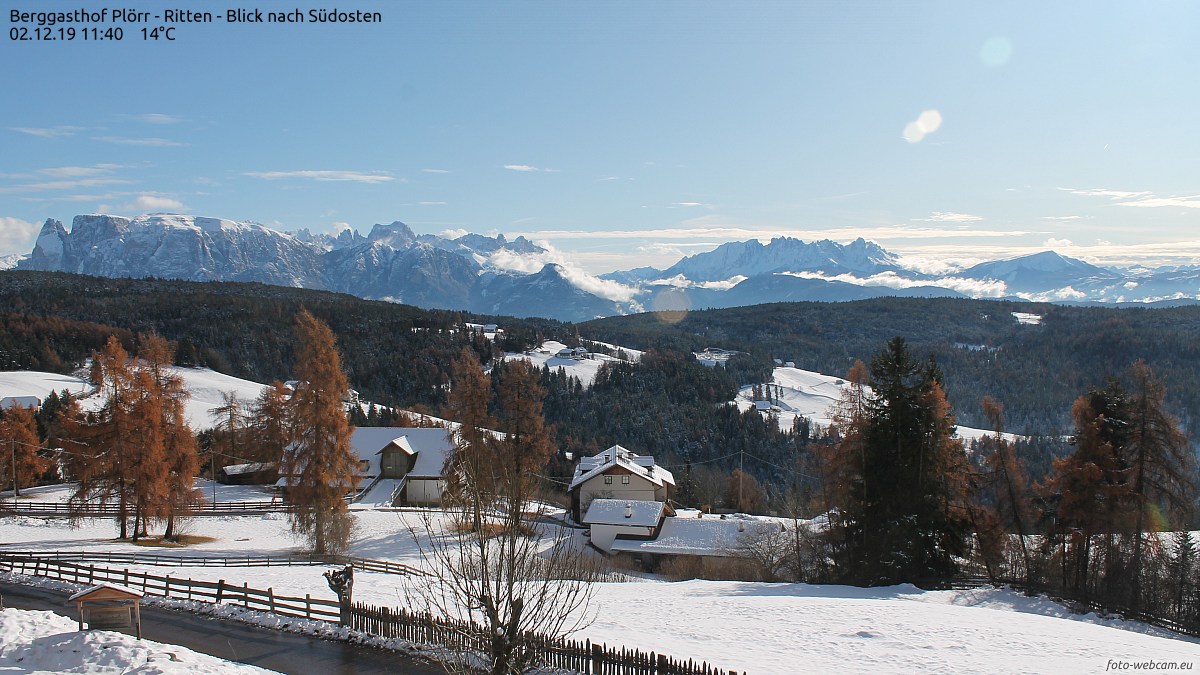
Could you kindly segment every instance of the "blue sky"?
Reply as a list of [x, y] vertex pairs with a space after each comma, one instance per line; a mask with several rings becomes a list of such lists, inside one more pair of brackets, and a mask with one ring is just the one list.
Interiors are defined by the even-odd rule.
[[[0, 254], [28, 252], [42, 220], [91, 213], [184, 212], [323, 232], [402, 219], [418, 232], [473, 231], [539, 238], [590, 272], [669, 263], [725, 241], [786, 235], [806, 239], [867, 237], [928, 267], [1050, 249], [1106, 264], [1185, 264], [1200, 261], [1200, 56], [1200, 4], [1187, 2], [960, 3], [956, 2], [379, 2], [344, 0], [338, 8], [381, 11], [382, 25], [176, 25], [175, 43], [142, 42], [139, 23], [127, 25], [122, 43], [3, 41], [0, 120]], [[256, 1], [230, 4], [264, 10], [327, 7], [332, 3]], [[27, 1], [26, 11], [105, 7], [106, 3]], [[120, 6], [158, 9], [169, 5], [125, 0]], [[227, 5], [212, 1], [199, 6], [221, 13]]]

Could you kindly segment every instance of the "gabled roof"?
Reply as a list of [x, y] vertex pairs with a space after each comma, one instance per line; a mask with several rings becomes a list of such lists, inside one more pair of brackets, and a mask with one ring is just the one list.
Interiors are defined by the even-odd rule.
[[[352, 451], [360, 462], [367, 462], [366, 468], [359, 467], [357, 471], [362, 486], [362, 479], [372, 479], [380, 475], [382, 454], [385, 449], [396, 448], [408, 455], [416, 455], [416, 462], [407, 477], [440, 478], [446, 458], [454, 449], [454, 442], [447, 430], [439, 427], [421, 428], [389, 427], [356, 427], [351, 430], [350, 443]], [[282, 486], [291, 484], [286, 477], [281, 477], [277, 484]]]
[[598, 455], [581, 459], [568, 490], [571, 490], [594, 477], [605, 473], [610, 469], [619, 466], [657, 486], [676, 485], [671, 472], [655, 464], [654, 458], [650, 456], [640, 456], [619, 445], [615, 445]]
[[590, 525], [616, 525], [656, 527], [662, 519], [666, 506], [664, 502], [639, 500], [605, 499], [594, 499], [591, 503], [586, 514], [583, 519], [583, 523]]

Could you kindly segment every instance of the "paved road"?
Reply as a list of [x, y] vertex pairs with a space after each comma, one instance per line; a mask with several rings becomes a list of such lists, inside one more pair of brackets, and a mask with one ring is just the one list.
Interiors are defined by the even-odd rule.
[[[164, 608], [143, 606], [141, 610], [143, 638], [183, 646], [195, 651], [288, 674], [307, 675], [311, 674], [362, 675], [377, 673], [394, 673], [404, 675], [432, 675], [444, 672], [436, 666], [396, 652], [268, 629], [238, 622], [224, 621]], [[73, 609], [66, 606], [67, 593], [58, 591], [12, 584], [0, 583], [3, 606], [24, 609], [51, 610], [74, 619]]]

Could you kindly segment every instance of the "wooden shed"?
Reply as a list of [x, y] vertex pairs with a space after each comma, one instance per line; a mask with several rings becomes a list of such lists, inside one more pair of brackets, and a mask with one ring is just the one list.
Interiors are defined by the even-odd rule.
[[76, 593], [69, 598], [69, 602], [75, 602], [78, 613], [79, 630], [84, 630], [85, 621], [90, 630], [102, 629], [115, 630], [133, 628], [137, 637], [141, 639], [140, 603], [143, 593], [137, 590], [113, 584], [103, 583]]

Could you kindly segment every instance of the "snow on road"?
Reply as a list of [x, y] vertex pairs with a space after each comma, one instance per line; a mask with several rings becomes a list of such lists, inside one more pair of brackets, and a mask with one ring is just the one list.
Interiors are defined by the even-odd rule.
[[7, 608], [0, 610], [0, 673], [15, 673], [37, 675], [44, 673], [136, 674], [143, 675], [240, 675], [263, 674], [274, 672], [201, 654], [184, 647], [137, 639], [133, 636], [111, 631], [95, 631], [79, 632], [75, 621], [49, 611], [36, 611]]

